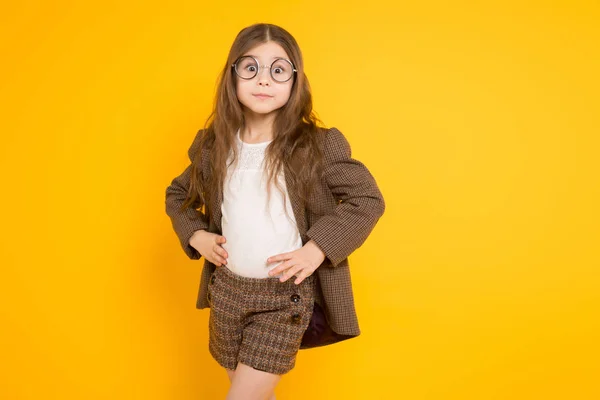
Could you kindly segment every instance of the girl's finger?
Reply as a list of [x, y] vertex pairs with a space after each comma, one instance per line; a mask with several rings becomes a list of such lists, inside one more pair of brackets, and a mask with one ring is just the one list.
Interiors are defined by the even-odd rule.
[[290, 266], [286, 263], [288, 262], [284, 262], [280, 264], [277, 267], [272, 269], [269, 273], [270, 276], [272, 276], [286, 270]]
[[308, 275], [303, 273], [303, 271], [301, 271], [301, 273], [297, 275], [297, 277], [295, 281], [293, 282], [297, 285], [301, 283], [304, 279], [308, 277]]
[[215, 261], [210, 261], [214, 264], [223, 264], [224, 262], [224, 260], [217, 252], [213, 251], [212, 257], [214, 260]]
[[217, 245], [214, 248], [213, 246], [213, 251], [217, 254], [221, 255], [222, 257], [227, 258], [227, 254], [225, 250], [221, 247]]
[[287, 271], [286, 270], [281, 278], [280, 277], [281, 282], [283, 282], [295, 276], [298, 272], [302, 270], [301, 268], [294, 268], [290, 267]]
[[293, 254], [291, 253], [284, 253], [269, 257], [267, 260], [268, 263], [271, 263], [277, 261], [290, 260], [293, 256]]
[[216, 255], [217, 254], [225, 258], [226, 257], [226, 253], [224, 249], [217, 245], [216, 246], [212, 248]]

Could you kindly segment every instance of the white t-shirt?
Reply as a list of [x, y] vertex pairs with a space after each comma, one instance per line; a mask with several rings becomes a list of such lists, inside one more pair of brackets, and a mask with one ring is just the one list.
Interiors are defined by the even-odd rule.
[[266, 187], [267, 173], [263, 173], [265, 149], [271, 141], [252, 144], [241, 142], [239, 129], [236, 135], [236, 142], [239, 151], [237, 163], [231, 163], [233, 152], [231, 150], [227, 161], [228, 169], [223, 189], [222, 216], [222, 232], [227, 241], [222, 246], [228, 253], [227, 267], [237, 275], [256, 278], [267, 278], [269, 271], [283, 262], [281, 260], [267, 264], [267, 258], [281, 253], [293, 251], [303, 246], [287, 190], [283, 170], [277, 178], [286, 195], [286, 209], [284, 209], [283, 198], [278, 188], [272, 185], [270, 203], [267, 205], [267, 191]]

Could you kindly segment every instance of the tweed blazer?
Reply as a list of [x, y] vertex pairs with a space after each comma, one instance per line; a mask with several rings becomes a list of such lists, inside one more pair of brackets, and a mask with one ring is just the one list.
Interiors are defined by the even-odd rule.
[[[315, 272], [317, 280], [313, 318], [300, 348], [323, 346], [358, 336], [360, 332], [355, 306], [348, 257], [351, 253], [363, 244], [385, 210], [384, 199], [373, 176], [364, 164], [352, 158], [350, 145], [344, 135], [335, 127], [319, 129], [319, 143], [323, 151], [324, 159], [323, 179], [314, 188], [309, 199], [313, 207], [307, 209], [293, 190], [289, 191], [291, 204], [303, 244], [312, 239], [326, 255], [325, 259]], [[193, 164], [199, 149], [199, 139], [202, 133], [202, 128], [196, 135], [188, 151], [190, 163], [180, 175], [174, 178], [166, 190], [166, 212], [170, 219], [174, 230], [186, 255], [193, 260], [203, 257], [188, 242], [195, 231], [204, 230], [221, 235], [221, 211], [222, 193], [217, 193], [209, 207], [204, 207], [210, 215], [204, 215], [202, 204], [197, 209], [189, 207], [183, 212], [178, 211], [187, 194]], [[197, 298], [196, 309], [208, 308], [207, 291], [209, 280], [217, 266], [204, 259]], [[210, 172], [208, 150], [202, 148], [201, 165], [202, 176], [206, 177]], [[286, 186], [292, 185], [286, 177]], [[308, 338], [309, 330], [313, 337]]]

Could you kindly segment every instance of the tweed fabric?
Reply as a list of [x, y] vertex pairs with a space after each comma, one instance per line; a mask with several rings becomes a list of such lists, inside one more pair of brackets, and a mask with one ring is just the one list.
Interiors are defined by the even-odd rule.
[[[310, 347], [330, 344], [361, 335], [355, 307], [348, 256], [364, 243], [385, 210], [384, 199], [373, 176], [365, 165], [352, 157], [351, 148], [345, 136], [335, 127], [320, 129], [319, 142], [324, 155], [324, 172], [322, 180], [316, 186], [309, 199], [311, 207], [307, 208], [293, 190], [289, 192], [293, 210], [303, 244], [313, 239], [327, 256], [315, 272], [318, 282], [314, 299], [322, 307], [328, 324], [337, 336], [333, 341], [324, 339], [320, 344], [313, 343]], [[191, 163], [181, 174], [173, 179], [166, 191], [166, 210], [185, 253], [191, 259], [200, 259], [201, 255], [189, 244], [189, 240], [195, 230], [204, 229], [210, 232], [221, 234], [221, 211], [222, 193], [217, 192], [208, 208], [208, 214], [195, 210], [177, 211], [185, 198], [189, 184]], [[199, 310], [210, 306], [206, 298], [209, 279], [217, 266], [205, 260], [201, 276], [196, 306]], [[203, 178], [209, 177], [211, 169], [207, 149], [202, 149], [200, 159]], [[200, 129], [189, 149], [188, 154], [192, 163], [199, 150], [199, 137], [203, 133]], [[292, 184], [286, 176], [286, 183], [289, 188]]]
[[293, 368], [303, 335], [309, 323], [313, 311], [315, 276], [310, 276], [297, 285], [290, 279], [281, 283], [278, 278], [252, 278], [235, 274], [225, 266], [216, 268], [209, 281], [207, 300], [210, 304], [209, 329], [209, 352], [220, 365], [235, 371], [238, 361], [257, 369], [276, 374], [285, 374]]

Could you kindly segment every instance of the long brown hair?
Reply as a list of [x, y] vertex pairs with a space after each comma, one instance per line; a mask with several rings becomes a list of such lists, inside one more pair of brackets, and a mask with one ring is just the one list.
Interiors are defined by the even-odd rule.
[[[238, 129], [244, 126], [244, 115], [236, 94], [236, 83], [238, 78], [231, 66], [237, 59], [256, 46], [271, 41], [277, 43], [284, 49], [297, 70], [292, 86], [288, 102], [278, 110], [273, 123], [273, 140], [267, 147], [265, 153], [265, 165], [268, 172], [267, 187], [270, 195], [271, 182], [283, 193], [282, 187], [278, 183], [276, 179], [282, 168], [287, 178], [293, 183], [287, 190], [295, 190], [305, 206], [310, 209], [309, 197], [312, 189], [321, 177], [323, 155], [318, 143], [318, 135], [324, 130], [318, 126], [324, 123], [313, 113], [310, 86], [304, 71], [303, 59], [299, 46], [291, 34], [277, 25], [260, 23], [243, 28], [237, 35], [231, 47], [225, 66], [220, 74], [213, 109], [201, 132], [199, 149], [193, 160], [188, 195], [180, 210], [192, 205], [205, 205], [207, 216], [210, 212], [209, 206], [216, 191], [222, 191], [227, 169], [226, 163], [230, 150], [233, 150], [233, 160], [237, 160], [238, 154], [234, 139]], [[208, 176], [202, 176], [202, 149], [208, 150], [210, 169]]]

